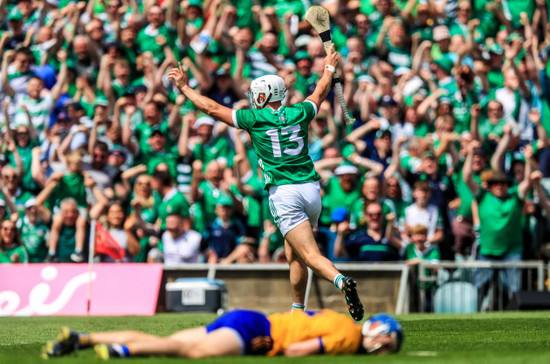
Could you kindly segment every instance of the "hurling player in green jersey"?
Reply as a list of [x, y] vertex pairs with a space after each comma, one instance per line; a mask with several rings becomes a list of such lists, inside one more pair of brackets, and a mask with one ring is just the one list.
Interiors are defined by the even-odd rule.
[[168, 75], [183, 94], [201, 111], [231, 126], [248, 131], [262, 170], [266, 187], [269, 191], [269, 202], [271, 213], [285, 239], [285, 249], [290, 267], [290, 277], [293, 299], [292, 309], [304, 309], [305, 290], [307, 281], [307, 267], [311, 268], [315, 273], [332, 282], [344, 293], [351, 316], [356, 320], [362, 320], [364, 310], [356, 290], [356, 283], [353, 278], [343, 276], [326, 257], [320, 253], [311, 228], [317, 226], [321, 208], [319, 177], [308, 154], [308, 126], [330, 90], [334, 72], [339, 62], [339, 55], [330, 48], [324, 62], [324, 72], [312, 94], [302, 103], [290, 106], [282, 105], [286, 90], [283, 79], [275, 75], [262, 76], [252, 81], [250, 88], [251, 100], [257, 110], [233, 110], [223, 106], [207, 97], [201, 95], [188, 86], [187, 76], [180, 63], [178, 68], [173, 68]]

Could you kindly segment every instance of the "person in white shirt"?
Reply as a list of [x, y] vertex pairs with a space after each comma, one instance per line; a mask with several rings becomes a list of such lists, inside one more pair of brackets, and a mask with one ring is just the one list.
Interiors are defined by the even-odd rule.
[[416, 225], [422, 225], [428, 227], [428, 242], [432, 243], [436, 243], [443, 240], [443, 224], [440, 212], [437, 206], [428, 203], [431, 192], [429, 182], [420, 180], [414, 184], [413, 197], [415, 202], [406, 208], [403, 227], [404, 232], [403, 236], [409, 236], [409, 230]]
[[200, 233], [190, 229], [190, 224], [185, 221], [190, 222], [188, 218], [182, 218], [179, 214], [175, 213], [169, 215], [166, 220], [166, 229], [161, 238], [164, 261], [164, 265], [176, 265], [186, 263], [197, 263], [201, 252], [201, 245], [202, 237]]

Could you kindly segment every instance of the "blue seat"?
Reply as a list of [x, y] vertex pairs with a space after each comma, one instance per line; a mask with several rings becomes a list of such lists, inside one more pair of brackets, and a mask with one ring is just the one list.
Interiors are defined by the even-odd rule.
[[468, 282], [450, 282], [442, 285], [435, 292], [433, 305], [435, 313], [473, 313], [477, 312], [478, 298], [478, 292], [474, 285]]

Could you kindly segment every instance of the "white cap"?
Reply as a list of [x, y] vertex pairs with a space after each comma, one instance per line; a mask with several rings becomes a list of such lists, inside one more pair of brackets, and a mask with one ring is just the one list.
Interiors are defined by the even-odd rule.
[[405, 74], [410, 72], [411, 70], [410, 68], [406, 67], [399, 67], [394, 70], [394, 76], [397, 77], [398, 77]]
[[306, 34], [298, 36], [295, 41], [295, 45], [299, 48], [307, 46], [312, 40], [313, 38], [312, 36]]
[[26, 201], [24, 205], [25, 209], [29, 208], [33, 206], [36, 206], [36, 202], [35, 198], [30, 198], [30, 199]]
[[2, 199], [0, 199], [0, 207], [5, 207], [6, 205], [4, 200]]
[[432, 31], [433, 36], [433, 40], [437, 42], [438, 41], [446, 39], [450, 39], [450, 34], [449, 29], [447, 26], [443, 25], [439, 25], [439, 26], [434, 27]]
[[341, 165], [335, 169], [334, 174], [337, 176], [348, 174], [357, 174], [359, 173], [359, 169], [356, 167], [352, 165]]
[[208, 125], [213, 127], [215, 124], [215, 120], [212, 118], [208, 116], [204, 116], [202, 117], [201, 117], [196, 120], [193, 128], [196, 129], [197, 129], [202, 125]]

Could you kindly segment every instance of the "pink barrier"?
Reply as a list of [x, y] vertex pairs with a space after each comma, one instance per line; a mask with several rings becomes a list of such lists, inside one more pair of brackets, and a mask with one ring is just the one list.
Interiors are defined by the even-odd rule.
[[[89, 275], [87, 264], [0, 264], [0, 316], [38, 316], [61, 315], [87, 315], [87, 303]], [[151, 315], [155, 313], [162, 274], [162, 264], [138, 264], [125, 263], [121, 264], [94, 264], [91, 276], [92, 280], [90, 315]]]

